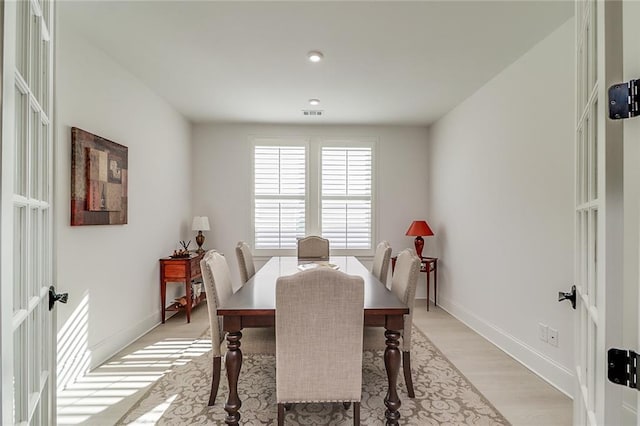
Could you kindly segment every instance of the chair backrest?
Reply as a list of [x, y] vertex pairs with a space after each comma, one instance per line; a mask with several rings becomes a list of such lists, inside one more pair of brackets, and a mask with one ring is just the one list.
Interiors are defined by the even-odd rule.
[[415, 296], [418, 278], [420, 271], [421, 261], [419, 257], [415, 254], [415, 250], [406, 249], [398, 254], [395, 268], [392, 279], [391, 290], [400, 300], [408, 306], [410, 310], [409, 314], [404, 316], [404, 330], [402, 338], [402, 351], [409, 351], [411, 347], [411, 334], [413, 310], [415, 302]]
[[310, 236], [299, 239], [297, 243], [298, 254], [298, 258], [303, 259], [311, 259], [328, 260], [330, 251], [329, 246], [329, 240], [318, 236]]
[[220, 344], [224, 338], [221, 319], [217, 314], [217, 310], [219, 306], [223, 306], [226, 302], [233, 294], [232, 282], [230, 276], [230, 272], [225, 257], [214, 250], [210, 250], [205, 255], [200, 263], [207, 301], [209, 317], [213, 356], [220, 356]]
[[387, 241], [382, 241], [377, 245], [373, 262], [372, 271], [373, 275], [377, 277], [379, 281], [386, 285], [389, 266], [391, 254], [391, 247]]
[[361, 277], [348, 275], [330, 268], [317, 268], [312, 270], [278, 278], [276, 286], [276, 381], [277, 403], [300, 402], [361, 401], [364, 305], [364, 283]]
[[253, 255], [249, 246], [244, 241], [240, 241], [236, 247], [236, 253], [239, 269], [241, 280], [241, 284], [245, 283], [251, 278], [255, 275], [255, 268], [253, 259]]

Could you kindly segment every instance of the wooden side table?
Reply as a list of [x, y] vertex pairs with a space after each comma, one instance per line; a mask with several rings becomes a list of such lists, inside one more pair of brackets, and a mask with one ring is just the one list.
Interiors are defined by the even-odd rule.
[[[192, 293], [192, 282], [202, 278], [200, 263], [204, 254], [198, 254], [194, 253], [188, 258], [178, 258], [166, 257], [160, 259], [160, 279], [161, 301], [162, 323], [165, 323], [166, 317], [166, 311], [178, 311], [182, 309], [186, 309], [187, 323], [190, 323], [191, 309], [207, 297], [203, 287], [200, 294], [197, 298], [193, 298]], [[167, 305], [166, 298], [166, 284], [169, 283], [184, 283], [186, 296], [186, 304], [183, 308], [178, 302]]]
[[[434, 290], [434, 306], [437, 306], [437, 264], [438, 258], [434, 257], [426, 257], [422, 256], [421, 259], [421, 266], [420, 271], [426, 273], [427, 306], [427, 311], [429, 311], [430, 278], [431, 272], [433, 272]], [[392, 267], [392, 274], [394, 272], [397, 256], [393, 256], [391, 259]]]

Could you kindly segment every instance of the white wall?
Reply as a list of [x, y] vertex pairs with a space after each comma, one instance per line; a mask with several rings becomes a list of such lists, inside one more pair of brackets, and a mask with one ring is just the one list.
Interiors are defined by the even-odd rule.
[[[209, 216], [212, 229], [206, 236], [205, 248], [215, 248], [226, 254], [235, 282], [239, 280], [235, 250], [238, 241], [243, 240], [252, 245], [253, 238], [250, 234], [251, 216], [251, 166], [253, 158], [250, 136], [271, 137], [377, 137], [376, 157], [377, 161], [377, 209], [378, 240], [388, 240], [396, 253], [406, 247], [413, 247], [413, 238], [404, 235], [413, 219], [426, 219], [427, 205], [426, 193], [427, 177], [427, 129], [422, 127], [358, 126], [326, 126], [222, 124], [195, 124], [193, 131], [193, 164], [194, 214]], [[430, 253], [431, 240], [426, 238], [424, 254]], [[418, 297], [425, 297], [424, 284], [419, 286]]]
[[[159, 258], [170, 254], [179, 240], [190, 236], [191, 202], [191, 175], [190, 124], [164, 101], [111, 59], [76, 35], [64, 19], [64, 7], [60, 7], [58, 30], [56, 82], [57, 110], [57, 143], [55, 163], [55, 222], [57, 266], [56, 283], [58, 290], [69, 292], [69, 304], [57, 304], [59, 338], [66, 333], [68, 338], [59, 349], [65, 358], [59, 368], [67, 374], [72, 368], [82, 370], [87, 362], [93, 367], [160, 322]], [[70, 126], [78, 127], [128, 147], [129, 182], [128, 225], [70, 227]]]
[[[533, 48], [430, 128], [429, 181], [430, 194], [428, 215], [437, 231], [434, 239], [441, 262], [439, 269], [439, 304], [566, 393], [573, 394], [573, 311], [567, 302], [557, 303], [558, 290], [569, 291], [573, 277], [573, 178], [574, 65], [573, 40], [574, 25], [571, 19]], [[554, 347], [538, 339], [538, 322], [559, 330], [559, 347]]]

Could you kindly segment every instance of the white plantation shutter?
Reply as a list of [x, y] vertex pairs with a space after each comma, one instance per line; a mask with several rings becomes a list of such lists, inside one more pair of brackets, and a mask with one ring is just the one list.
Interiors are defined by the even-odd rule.
[[330, 240], [331, 249], [371, 249], [372, 241], [372, 147], [344, 147], [324, 146], [321, 152], [321, 222], [322, 236]]
[[255, 249], [296, 249], [296, 238], [305, 236], [306, 169], [306, 148], [302, 146], [255, 146], [254, 158], [255, 194], [254, 226], [255, 230]]

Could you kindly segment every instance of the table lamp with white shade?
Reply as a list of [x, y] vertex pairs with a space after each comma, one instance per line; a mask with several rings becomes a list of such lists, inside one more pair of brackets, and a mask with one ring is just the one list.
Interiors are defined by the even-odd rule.
[[209, 221], [207, 216], [194, 216], [192, 224], [192, 230], [198, 231], [196, 238], [196, 242], [198, 246], [197, 253], [203, 253], [205, 249], [202, 249], [205, 239], [205, 237], [202, 232], [205, 231], [209, 231], [210, 229]]

